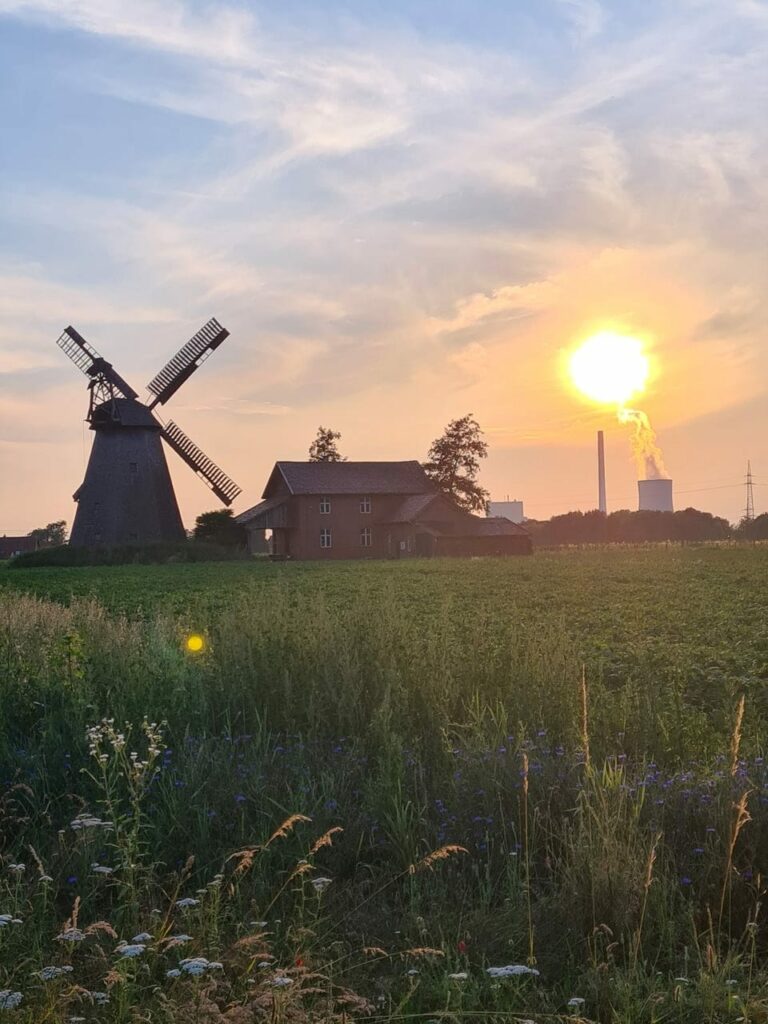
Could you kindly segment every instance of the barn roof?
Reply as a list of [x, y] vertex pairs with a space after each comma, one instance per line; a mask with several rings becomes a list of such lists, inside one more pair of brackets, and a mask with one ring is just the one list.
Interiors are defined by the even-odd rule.
[[483, 518], [477, 517], [477, 524], [475, 528], [476, 532], [480, 535], [486, 536], [509, 535], [525, 535], [529, 532], [524, 528], [505, 517], [489, 517]]
[[[433, 493], [410, 495], [404, 499], [394, 512], [390, 520], [393, 523], [410, 523], [415, 521], [425, 514], [433, 503], [441, 503], [444, 507], [448, 500], [443, 494]], [[459, 511], [454, 508], [454, 512]]]
[[315, 494], [322, 495], [359, 494], [365, 495], [382, 494], [434, 494], [436, 490], [417, 460], [394, 462], [276, 462], [262, 497], [269, 498], [281, 477], [291, 494]]

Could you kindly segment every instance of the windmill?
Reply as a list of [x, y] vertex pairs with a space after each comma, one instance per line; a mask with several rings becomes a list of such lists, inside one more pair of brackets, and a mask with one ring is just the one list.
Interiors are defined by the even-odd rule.
[[83, 483], [73, 496], [77, 506], [69, 544], [80, 547], [185, 540], [185, 534], [160, 438], [206, 483], [223, 504], [230, 505], [241, 489], [207, 457], [173, 420], [165, 425], [153, 411], [158, 404], [164, 404], [230, 334], [213, 318], [196, 333], [146, 386], [151, 396], [148, 405], [139, 400], [138, 394], [96, 350], [71, 326], [67, 326], [56, 344], [90, 378], [88, 420], [95, 436]]

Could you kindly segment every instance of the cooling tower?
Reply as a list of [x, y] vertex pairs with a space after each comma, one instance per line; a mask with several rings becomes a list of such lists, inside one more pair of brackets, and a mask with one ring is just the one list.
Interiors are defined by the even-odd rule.
[[647, 479], [638, 481], [639, 503], [639, 510], [673, 512], [673, 481], [669, 479]]

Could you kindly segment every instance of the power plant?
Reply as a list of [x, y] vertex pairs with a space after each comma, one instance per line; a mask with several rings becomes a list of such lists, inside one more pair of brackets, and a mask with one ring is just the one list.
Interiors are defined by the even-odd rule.
[[519, 500], [511, 500], [507, 497], [506, 501], [491, 501], [488, 505], [487, 516], [492, 517], [501, 517], [506, 518], [517, 524], [522, 524], [524, 520], [524, 509], [523, 502]]
[[[638, 511], [650, 511], [673, 512], [673, 480], [659, 476], [638, 480]], [[600, 429], [597, 433], [598, 505], [599, 512], [607, 513], [606, 476], [604, 432]]]
[[673, 499], [673, 480], [664, 478], [638, 480], [639, 506], [639, 511], [649, 511], [674, 512]]

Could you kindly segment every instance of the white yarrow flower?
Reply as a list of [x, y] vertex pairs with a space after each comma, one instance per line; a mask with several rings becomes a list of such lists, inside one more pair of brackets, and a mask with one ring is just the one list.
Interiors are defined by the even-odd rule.
[[86, 938], [86, 934], [77, 928], [70, 928], [62, 931], [56, 938], [57, 941], [76, 943], [84, 941]]
[[322, 876], [311, 879], [311, 884], [318, 894], [323, 892], [333, 881], [331, 878]]
[[14, 1009], [19, 1006], [23, 998], [22, 992], [7, 990], [0, 990], [0, 1009]]
[[141, 943], [136, 943], [130, 944], [123, 942], [116, 947], [115, 952], [119, 954], [122, 957], [131, 958], [135, 958], [143, 954], [146, 948], [145, 944]]
[[184, 909], [198, 906], [200, 902], [199, 900], [191, 897], [186, 897], [176, 901], [175, 905], [177, 908]]
[[486, 969], [486, 973], [493, 978], [504, 978], [508, 977], [529, 975], [534, 976], [539, 976], [540, 972], [536, 969], [525, 965], [515, 964], [496, 967], [490, 967]]

